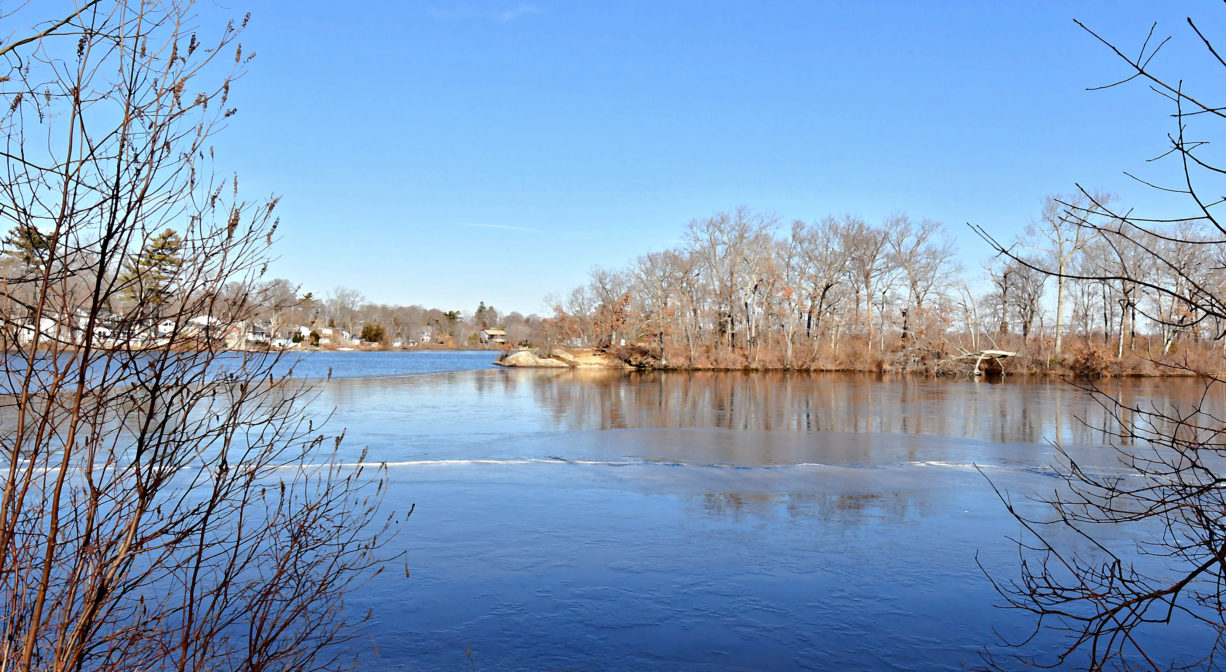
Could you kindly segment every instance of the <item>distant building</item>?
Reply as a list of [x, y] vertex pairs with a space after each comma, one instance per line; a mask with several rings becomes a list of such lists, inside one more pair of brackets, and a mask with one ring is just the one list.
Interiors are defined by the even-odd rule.
[[[59, 337], [60, 327], [56, 320], [44, 317], [40, 319], [37, 331], [41, 333], [44, 337], [57, 341]], [[32, 343], [35, 338], [36, 329], [34, 323], [28, 323], [21, 326], [18, 336], [18, 340], [20, 344], [25, 345]]]
[[271, 338], [271, 323], [266, 320], [253, 320], [247, 327], [245, 331], [245, 340], [247, 344], [254, 346], [265, 346], [270, 344]]
[[505, 331], [500, 329], [485, 329], [478, 332], [478, 336], [481, 343], [493, 343], [501, 345], [505, 344], [507, 340]]
[[201, 337], [208, 338], [225, 337], [221, 332], [225, 331], [223, 323], [218, 319], [208, 315], [199, 315], [192, 318], [188, 321], [189, 332]]

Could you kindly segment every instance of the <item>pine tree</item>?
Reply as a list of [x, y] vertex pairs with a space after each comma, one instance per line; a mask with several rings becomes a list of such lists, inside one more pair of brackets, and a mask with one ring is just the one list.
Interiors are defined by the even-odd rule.
[[21, 261], [29, 267], [40, 268], [46, 263], [50, 253], [50, 242], [45, 234], [31, 224], [17, 224], [4, 238], [2, 242], [3, 254], [10, 257]]
[[155, 316], [170, 297], [173, 291], [174, 279], [183, 261], [182, 253], [183, 241], [176, 231], [168, 228], [147, 241], [139, 253], [133, 257], [125, 267], [125, 272], [121, 280], [126, 286], [125, 294], [130, 299], [141, 306], [146, 315]]
[[481, 300], [474, 316], [474, 323], [478, 329], [485, 329], [489, 326], [488, 321], [488, 314], [493, 308], [487, 307], [485, 303]]

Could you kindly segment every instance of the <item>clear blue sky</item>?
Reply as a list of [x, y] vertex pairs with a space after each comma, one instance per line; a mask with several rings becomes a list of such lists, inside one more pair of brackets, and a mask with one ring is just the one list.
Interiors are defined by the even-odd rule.
[[743, 204], [790, 221], [848, 212], [876, 221], [893, 211], [943, 221], [957, 240], [967, 267], [976, 272], [989, 250], [964, 227], [971, 221], [1007, 237], [1038, 215], [1043, 195], [1085, 186], [1106, 188], [1142, 205], [1150, 196], [1130, 185], [1122, 170], [1146, 171], [1145, 159], [1163, 150], [1169, 109], [1140, 86], [1091, 94], [1086, 87], [1107, 83], [1125, 71], [1112, 55], [1072, 22], [1077, 17], [1135, 53], [1155, 19], [1160, 34], [1179, 38], [1159, 63], [1196, 81], [1187, 14], [1220, 33], [1226, 17], [1220, 2], [717, 2], [427, 1], [421, 2], [233, 0], [233, 10], [205, 0], [201, 20], [206, 25], [218, 14], [253, 13], [243, 45], [259, 54], [234, 93], [240, 112], [217, 142], [220, 166], [237, 171], [248, 195], [281, 194], [282, 239], [271, 271], [321, 295], [339, 285], [359, 290], [371, 300], [472, 311], [481, 300], [503, 311], [546, 312], [542, 297], [578, 286], [594, 266], [623, 267], [633, 256], [675, 245], [686, 222]]

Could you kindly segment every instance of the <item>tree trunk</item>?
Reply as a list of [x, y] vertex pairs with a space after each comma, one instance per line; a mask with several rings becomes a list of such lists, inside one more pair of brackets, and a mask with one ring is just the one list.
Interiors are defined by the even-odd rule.
[[1060, 275], [1056, 277], [1057, 285], [1056, 316], [1055, 333], [1054, 352], [1056, 356], [1060, 356], [1062, 349], [1062, 339], [1064, 327], [1064, 302], [1065, 286], [1066, 280], [1064, 276], [1065, 270], [1065, 265], [1062, 259], [1059, 268]]

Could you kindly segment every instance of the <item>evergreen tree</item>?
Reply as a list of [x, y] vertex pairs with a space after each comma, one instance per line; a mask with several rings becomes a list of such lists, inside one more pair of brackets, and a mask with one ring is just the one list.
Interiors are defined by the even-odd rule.
[[497, 325], [497, 320], [498, 314], [496, 310], [493, 306], [488, 306], [482, 301], [481, 301], [474, 315], [474, 326], [478, 329], [485, 329]]
[[50, 242], [46, 235], [34, 226], [30, 224], [17, 224], [4, 238], [2, 242], [3, 254], [10, 257], [21, 261], [28, 266], [40, 268], [46, 263], [50, 253]]
[[176, 231], [168, 228], [147, 241], [141, 251], [126, 264], [122, 281], [126, 286], [125, 292], [128, 298], [141, 305], [142, 311], [151, 316], [155, 316], [171, 296], [175, 277], [183, 261], [182, 255], [183, 241]]
[[379, 343], [383, 342], [386, 337], [386, 330], [382, 324], [378, 322], [368, 322], [363, 325], [360, 336], [361, 340], [366, 342]]

